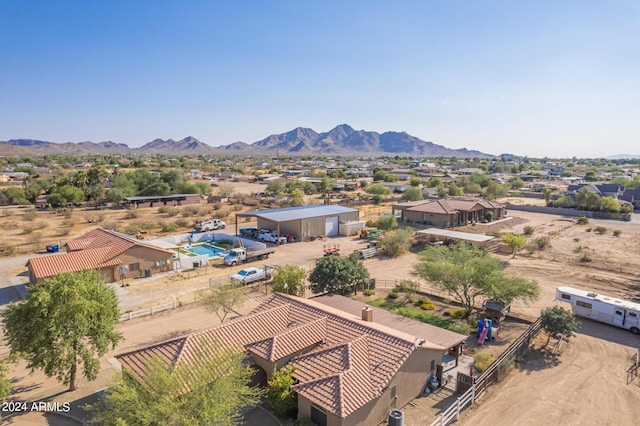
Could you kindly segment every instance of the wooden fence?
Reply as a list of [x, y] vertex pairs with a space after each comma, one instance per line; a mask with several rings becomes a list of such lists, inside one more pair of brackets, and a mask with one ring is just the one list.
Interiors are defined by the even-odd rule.
[[458, 372], [458, 383], [472, 383], [471, 387], [464, 393], [432, 423], [431, 426], [444, 426], [458, 420], [461, 411], [470, 406], [485, 393], [487, 387], [501, 380], [508, 370], [508, 366], [518, 356], [524, 353], [528, 348], [533, 338], [538, 334], [542, 327], [542, 318], [539, 318], [515, 341], [481, 374], [476, 379]]
[[172, 300], [174, 301], [163, 304], [135, 311], [125, 313], [121, 315], [119, 321], [127, 321], [136, 318], [144, 316], [150, 315], [170, 309], [174, 309], [179, 305], [176, 299]]

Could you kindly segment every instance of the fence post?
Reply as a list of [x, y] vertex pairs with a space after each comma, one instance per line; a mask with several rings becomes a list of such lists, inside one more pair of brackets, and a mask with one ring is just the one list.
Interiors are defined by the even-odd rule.
[[443, 417], [445, 417], [441, 414], [439, 418], [439, 424], [440, 426], [444, 426]]
[[475, 382], [472, 382], [471, 391], [472, 389], [471, 396], [471, 405], [474, 405], [475, 401]]
[[460, 416], [460, 397], [457, 397], [456, 402], [456, 421], [458, 421]]
[[150, 312], [152, 316], [154, 313], [154, 308], [153, 305], [150, 309]]

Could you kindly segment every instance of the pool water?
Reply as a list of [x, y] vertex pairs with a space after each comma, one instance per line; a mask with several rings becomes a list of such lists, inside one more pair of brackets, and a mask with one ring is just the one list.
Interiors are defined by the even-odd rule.
[[208, 243], [204, 243], [206, 244], [201, 244], [192, 246], [188, 248], [184, 247], [189, 251], [198, 255], [220, 256], [224, 256], [227, 252], [225, 250]]

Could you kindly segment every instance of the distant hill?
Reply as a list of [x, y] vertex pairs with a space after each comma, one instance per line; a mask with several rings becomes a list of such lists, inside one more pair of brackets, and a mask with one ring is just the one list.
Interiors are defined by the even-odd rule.
[[90, 142], [72, 143], [55, 143], [37, 140], [21, 139], [0, 142], [0, 149], [4, 155], [26, 155], [71, 154], [79, 155], [96, 154], [160, 154], [183, 155], [279, 155], [372, 156], [395, 155], [422, 157], [467, 157], [490, 158], [495, 157], [475, 150], [461, 149], [452, 149], [423, 140], [403, 132], [386, 132], [381, 134], [374, 131], [356, 130], [346, 124], [341, 124], [327, 132], [319, 133], [312, 129], [299, 127], [285, 133], [271, 135], [264, 139], [250, 144], [240, 142], [214, 147], [190, 136], [178, 141], [156, 139], [138, 148], [130, 148], [126, 145], [109, 141], [97, 143]]
[[615, 154], [617, 155], [612, 155], [605, 158], [608, 159], [615, 160], [622, 159], [640, 159], [640, 155], [622, 154]]

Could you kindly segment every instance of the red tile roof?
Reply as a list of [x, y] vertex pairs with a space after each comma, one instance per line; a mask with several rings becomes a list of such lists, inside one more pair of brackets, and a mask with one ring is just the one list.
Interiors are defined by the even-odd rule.
[[60, 272], [75, 272], [88, 269], [99, 269], [119, 265], [121, 261], [113, 259], [128, 249], [136, 245], [164, 252], [172, 256], [172, 252], [139, 242], [131, 237], [108, 230], [97, 228], [75, 239], [71, 240], [66, 244], [70, 252], [28, 259], [27, 264], [36, 280], [53, 276]]
[[166, 348], [161, 344], [117, 356], [123, 367], [130, 370], [144, 383], [144, 371], [140, 369], [153, 355], [158, 355], [167, 362], [182, 362], [194, 365], [203, 346], [213, 344], [222, 349], [230, 348], [244, 351], [272, 362], [306, 351], [303, 355], [295, 357], [289, 362], [296, 367], [294, 376], [299, 382], [294, 389], [313, 403], [341, 417], [345, 417], [380, 395], [410, 355], [421, 348], [443, 349], [441, 346], [421, 342], [414, 336], [374, 322], [364, 322], [358, 317], [315, 301], [276, 293], [260, 305], [250, 314], [205, 331], [169, 341]]
[[448, 200], [434, 200], [430, 201], [427, 201], [421, 204], [405, 209], [408, 211], [413, 211], [429, 213], [446, 214], [455, 214], [456, 210], [449, 204]]

